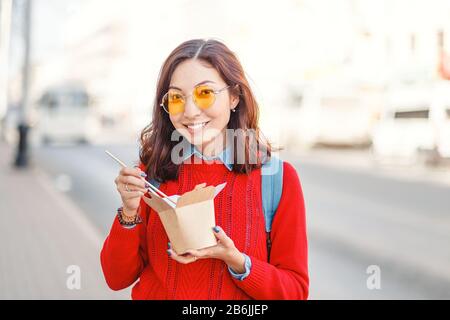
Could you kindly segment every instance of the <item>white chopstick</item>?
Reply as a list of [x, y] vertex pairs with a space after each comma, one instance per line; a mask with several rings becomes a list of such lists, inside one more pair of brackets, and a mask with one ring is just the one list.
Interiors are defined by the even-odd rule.
[[[160, 197], [162, 196], [163, 198], [163, 200], [167, 200], [171, 202], [174, 206], [175, 205], [177, 204], [167, 196], [167, 195], [147, 181], [143, 178], [141, 176], [141, 179], [145, 181], [151, 187], [147, 189], [154, 194]], [[127, 165], [122, 161], [116, 157], [111, 153], [107, 150], [105, 150], [106, 153], [116, 161], [123, 167], [127, 167]], [[161, 193], [158, 195], [157, 192]]]

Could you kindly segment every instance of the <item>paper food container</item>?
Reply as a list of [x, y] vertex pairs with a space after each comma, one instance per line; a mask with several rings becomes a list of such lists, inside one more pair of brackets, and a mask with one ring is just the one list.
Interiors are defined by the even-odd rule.
[[215, 224], [214, 199], [226, 185], [226, 182], [215, 187], [211, 186], [206, 187], [206, 182], [198, 185], [191, 191], [187, 192], [180, 196], [176, 195], [168, 197], [177, 204], [175, 205], [152, 193], [148, 193], [151, 197], [143, 196], [145, 203], [155, 210], [158, 214], [170, 241], [173, 249], [178, 254], [183, 254], [190, 249], [200, 249], [216, 245], [217, 241], [213, 233], [213, 228]]

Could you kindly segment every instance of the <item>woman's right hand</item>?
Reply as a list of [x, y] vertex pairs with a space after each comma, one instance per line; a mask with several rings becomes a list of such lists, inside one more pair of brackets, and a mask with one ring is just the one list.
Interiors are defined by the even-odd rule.
[[123, 207], [123, 213], [127, 216], [135, 216], [137, 213], [137, 209], [140, 203], [141, 197], [147, 192], [146, 187], [146, 182], [144, 178], [147, 175], [137, 167], [133, 168], [126, 167], [121, 169], [118, 176], [116, 177], [115, 182], [119, 193], [122, 199]]

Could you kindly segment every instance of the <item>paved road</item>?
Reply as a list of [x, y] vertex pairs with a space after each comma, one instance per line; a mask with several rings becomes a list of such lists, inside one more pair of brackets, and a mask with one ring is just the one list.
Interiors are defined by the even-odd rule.
[[[450, 298], [450, 236], [450, 187], [443, 184], [398, 178], [370, 168], [354, 169], [330, 164], [334, 161], [315, 161], [315, 157], [295, 157], [291, 154], [285, 154], [284, 158], [294, 164], [299, 173], [303, 187], [307, 207], [309, 236], [311, 284], [311, 299], [387, 299]], [[134, 164], [138, 158], [137, 145], [97, 146], [38, 147], [34, 153], [35, 159], [53, 178], [61, 188], [67, 188], [67, 193], [105, 235], [108, 231], [117, 207], [121, 203], [113, 181], [119, 169], [118, 165], [104, 154], [104, 149], [108, 149], [130, 165]], [[366, 285], [366, 268], [371, 265], [379, 266], [381, 271], [381, 290], [369, 290]]]
[[67, 193], [105, 235], [108, 232], [117, 208], [121, 203], [120, 197], [117, 192], [114, 180], [120, 170], [120, 166], [103, 151], [108, 150], [125, 162], [130, 166], [135, 165], [138, 158], [137, 147], [128, 145], [122, 146], [86, 146], [71, 146], [45, 147], [37, 148], [34, 153], [35, 161], [48, 173], [53, 177], [56, 186], [62, 189], [68, 188]]

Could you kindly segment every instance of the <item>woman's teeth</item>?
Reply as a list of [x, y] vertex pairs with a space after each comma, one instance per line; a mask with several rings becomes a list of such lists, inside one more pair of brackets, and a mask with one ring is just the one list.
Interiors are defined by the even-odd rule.
[[187, 126], [189, 129], [196, 130], [203, 127], [208, 123], [206, 122], [201, 122], [203, 123], [199, 123], [188, 125]]

